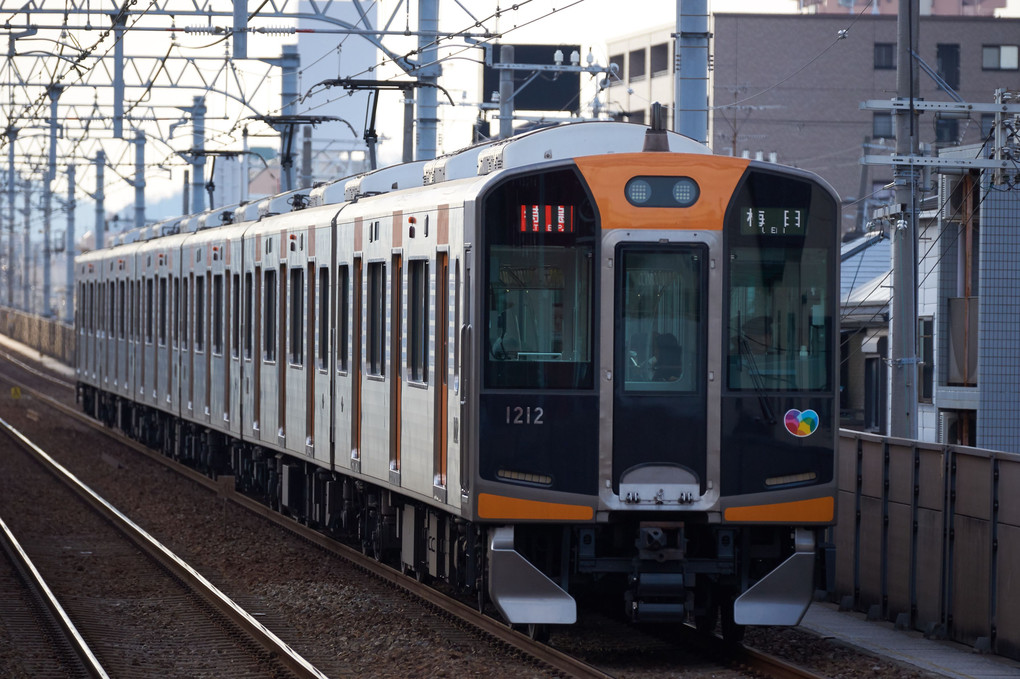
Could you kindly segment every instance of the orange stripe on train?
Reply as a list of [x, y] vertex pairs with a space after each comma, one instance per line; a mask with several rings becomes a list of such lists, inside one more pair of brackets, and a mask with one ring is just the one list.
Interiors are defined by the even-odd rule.
[[480, 493], [478, 499], [478, 511], [479, 517], [484, 519], [563, 520], [586, 521], [592, 519], [594, 515], [593, 507], [529, 500], [495, 495], [487, 493]]
[[727, 508], [724, 512], [725, 521], [744, 522], [762, 522], [825, 523], [830, 522], [834, 519], [835, 502], [833, 497], [822, 497], [813, 499], [774, 504]]

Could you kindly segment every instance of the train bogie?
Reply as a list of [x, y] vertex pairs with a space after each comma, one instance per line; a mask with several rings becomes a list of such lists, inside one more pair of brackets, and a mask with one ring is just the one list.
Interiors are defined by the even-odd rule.
[[[96, 327], [94, 294], [116, 249], [79, 257], [79, 382], [93, 413], [97, 401], [120, 397], [145, 418], [157, 411], [163, 449], [215, 471], [231, 468], [238, 486], [303, 520], [349, 537], [409, 570], [479, 592], [512, 624], [561, 624], [577, 616], [572, 591], [612, 586], [634, 620], [694, 619], [705, 628], [720, 616], [732, 636], [741, 624], [795, 624], [811, 598], [817, 536], [834, 517], [836, 203], [829, 189], [807, 173], [739, 159], [714, 157], [689, 139], [640, 127], [599, 122], [542, 131], [431, 161], [389, 168], [315, 190], [311, 201], [284, 196], [233, 213], [234, 224], [140, 243], [134, 271], [123, 274], [126, 289], [140, 285], [141, 313], [161, 312], [165, 279], [172, 335], [165, 349], [138, 342], [139, 394], [120, 395], [106, 383], [119, 348]], [[163, 265], [149, 260], [164, 249], [172, 253]]]

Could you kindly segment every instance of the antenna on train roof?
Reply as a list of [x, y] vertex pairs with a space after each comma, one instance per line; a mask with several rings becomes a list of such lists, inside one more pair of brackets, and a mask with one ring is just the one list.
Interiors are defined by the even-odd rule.
[[666, 124], [666, 108], [656, 101], [651, 107], [651, 127], [646, 131], [644, 140], [643, 151], [669, 152], [669, 142], [667, 137]]

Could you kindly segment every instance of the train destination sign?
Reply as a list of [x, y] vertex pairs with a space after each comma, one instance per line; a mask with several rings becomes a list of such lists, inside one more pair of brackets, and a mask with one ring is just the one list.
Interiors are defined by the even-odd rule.
[[520, 233], [530, 232], [535, 233], [541, 232], [552, 233], [572, 233], [574, 229], [573, 222], [574, 211], [573, 206], [565, 205], [520, 205]]
[[741, 235], [751, 235], [800, 236], [804, 235], [807, 221], [807, 210], [802, 208], [759, 208], [749, 207], [743, 209], [741, 220]]

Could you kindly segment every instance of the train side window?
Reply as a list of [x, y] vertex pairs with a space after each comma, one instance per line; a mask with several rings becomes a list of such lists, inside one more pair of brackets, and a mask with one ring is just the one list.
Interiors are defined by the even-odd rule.
[[194, 339], [194, 348], [196, 352], [200, 352], [204, 351], [205, 317], [205, 276], [197, 276], [195, 279], [195, 300], [194, 304], [195, 316], [194, 326], [195, 330]]
[[231, 356], [235, 359], [239, 357], [240, 331], [240, 275], [236, 273], [232, 275], [231, 304]]
[[454, 312], [454, 375], [455, 391], [459, 391], [460, 363], [461, 307], [461, 271], [459, 258], [455, 258], [455, 263], [454, 300], [453, 298]]
[[344, 372], [348, 370], [349, 352], [349, 325], [350, 303], [349, 297], [350, 291], [350, 265], [344, 264], [339, 267], [337, 291], [339, 307], [337, 324], [337, 369]]
[[328, 341], [330, 304], [329, 291], [329, 268], [320, 266], [318, 273], [319, 279], [317, 293], [318, 324], [317, 329], [317, 367], [323, 370], [328, 369]]
[[290, 280], [289, 349], [288, 358], [291, 365], [298, 366], [303, 365], [304, 353], [304, 338], [303, 331], [304, 307], [304, 270], [299, 267], [293, 267], [290, 271]]
[[408, 359], [409, 380], [421, 383], [428, 383], [428, 375], [429, 277], [428, 260], [413, 260], [409, 263], [408, 274], [409, 299], [408, 304]]
[[367, 316], [368, 343], [367, 350], [370, 375], [385, 376], [385, 344], [386, 308], [386, 264], [382, 262], [369, 262], [367, 272], [368, 301]]
[[181, 313], [180, 321], [181, 343], [182, 350], [187, 350], [189, 345], [189, 340], [190, 320], [189, 316], [190, 304], [190, 278], [184, 278], [182, 282]]
[[146, 344], [152, 344], [154, 332], [154, 279], [148, 277], [145, 282], [146, 287], [145, 302], [145, 340]]
[[253, 302], [253, 274], [250, 272], [245, 272], [245, 296], [244, 323], [245, 327], [244, 334], [244, 358], [251, 360], [253, 351], [253, 342], [254, 326], [253, 313], [254, 309]]
[[264, 334], [263, 338], [264, 354], [263, 359], [268, 362], [276, 361], [276, 347], [277, 335], [276, 331], [277, 295], [277, 270], [265, 270], [264, 275], [263, 295], [264, 303], [263, 315], [264, 319]]
[[223, 351], [224, 298], [223, 293], [223, 274], [214, 274], [213, 278], [212, 303], [213, 306], [210, 320], [212, 332], [212, 351], [214, 355], [222, 355]]

